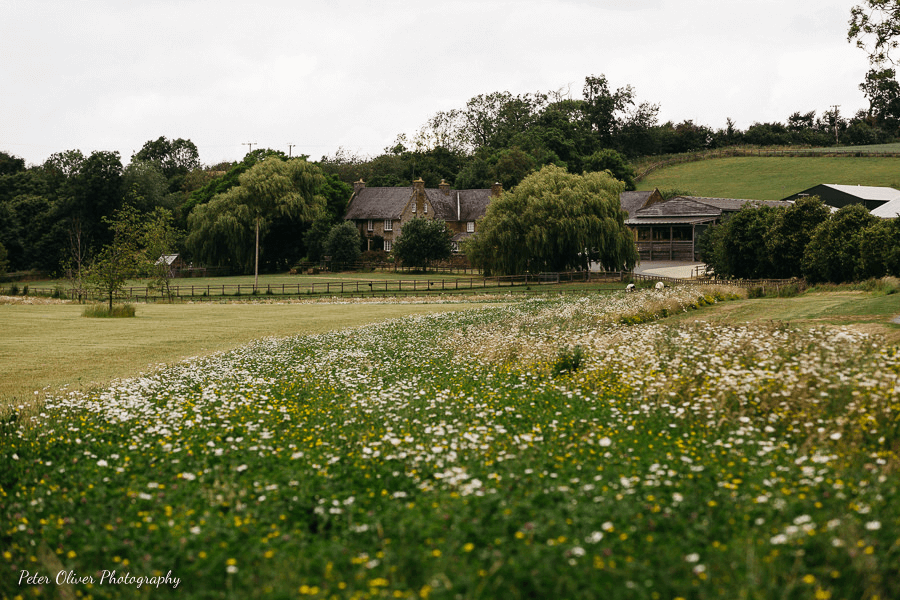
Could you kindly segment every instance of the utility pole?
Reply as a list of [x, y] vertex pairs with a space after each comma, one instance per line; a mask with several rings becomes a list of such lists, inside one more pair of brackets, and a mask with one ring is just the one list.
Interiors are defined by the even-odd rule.
[[295, 144], [288, 144], [289, 150], [289, 158], [291, 158], [292, 148], [297, 145]]
[[838, 136], [838, 109], [840, 105], [832, 105], [833, 111], [834, 125], [834, 129], [836, 145], [839, 143]]
[[258, 145], [258, 143], [252, 142], [250, 143], [243, 143], [240, 145], [248, 145], [249, 147], [248, 153], [252, 152], [252, 146], [254, 145]]

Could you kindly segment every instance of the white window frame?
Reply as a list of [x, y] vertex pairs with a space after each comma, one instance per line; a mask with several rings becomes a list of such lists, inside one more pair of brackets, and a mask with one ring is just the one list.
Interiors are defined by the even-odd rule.
[[468, 221], [466, 226], [468, 234], [469, 233], [473, 233], [475, 230], [475, 222], [473, 221]]
[[392, 247], [392, 240], [384, 240], [384, 249], [386, 252], [390, 252]]
[[414, 215], [417, 211], [417, 203], [415, 200], [413, 203], [412, 210], [412, 212]]
[[427, 214], [428, 212], [428, 207], [427, 202], [426, 202], [422, 204], [424, 204], [424, 214]]
[[372, 221], [371, 219], [367, 221], [367, 231], [372, 232], [370, 231], [374, 231], [374, 226], [373, 219]]
[[392, 224], [392, 220], [390, 219], [385, 219], [384, 221], [384, 225], [383, 227], [384, 231], [392, 231], [393, 229]]

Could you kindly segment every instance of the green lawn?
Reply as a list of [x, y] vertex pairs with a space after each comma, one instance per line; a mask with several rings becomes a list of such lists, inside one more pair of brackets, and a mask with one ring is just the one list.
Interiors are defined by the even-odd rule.
[[[293, 275], [285, 273], [271, 274], [260, 274], [259, 285], [263, 290], [268, 286], [294, 286], [298, 284], [306, 286], [312, 283], [322, 283], [348, 281], [371, 281], [375, 282], [400, 280], [407, 281], [450, 280], [480, 278], [480, 275], [471, 273], [467, 274], [458, 273], [436, 272], [421, 273], [385, 271], [354, 271], [330, 273], [322, 273], [314, 275], [301, 274]], [[255, 277], [251, 274], [233, 276], [217, 277], [177, 278], [170, 280], [171, 285], [185, 287], [194, 286], [198, 288], [209, 286], [253, 286]], [[57, 286], [65, 288], [71, 287], [68, 279], [57, 279], [19, 282], [15, 283], [20, 289], [27, 284], [31, 288], [53, 288]], [[148, 280], [133, 280], [128, 282], [128, 286], [145, 287]], [[8, 288], [10, 284], [4, 284], [2, 288]]]
[[262, 337], [311, 334], [372, 323], [390, 318], [455, 310], [472, 305], [436, 304], [325, 304], [226, 303], [208, 302], [203, 304], [139, 304], [136, 318], [114, 319], [83, 318], [81, 305], [0, 305], [0, 385], [0, 407], [32, 402], [36, 390], [81, 389], [108, 384], [113, 378], [127, 377], [156, 368], [161, 363], [172, 363], [185, 358], [233, 348]]
[[674, 188], [689, 191], [698, 196], [769, 200], [780, 200], [795, 193], [822, 183], [900, 187], [900, 158], [836, 157], [732, 157], [677, 164], [659, 169], [651, 173], [637, 184], [639, 190]]
[[849, 326], [882, 336], [888, 343], [900, 345], [900, 325], [891, 322], [900, 315], [900, 294], [880, 295], [870, 293], [846, 291], [842, 292], [812, 292], [791, 298], [765, 298], [732, 302], [718, 305], [700, 314], [690, 313], [675, 317], [673, 321], [695, 321], [699, 319], [719, 324], [759, 323], [784, 323], [799, 327], [828, 326]]

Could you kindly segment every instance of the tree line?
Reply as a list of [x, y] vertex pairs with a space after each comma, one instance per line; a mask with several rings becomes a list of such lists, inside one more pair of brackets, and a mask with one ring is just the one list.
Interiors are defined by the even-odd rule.
[[728, 278], [769, 279], [804, 278], [811, 283], [840, 283], [900, 275], [900, 219], [882, 219], [872, 215], [862, 204], [850, 204], [834, 212], [816, 196], [799, 199], [788, 208], [759, 205], [747, 205], [719, 225], [707, 229], [699, 240], [700, 257], [717, 276]]
[[639, 100], [631, 85], [614, 88], [604, 75], [586, 77], [578, 96], [567, 90], [519, 94], [503, 91], [477, 95], [460, 108], [435, 113], [413, 136], [401, 135], [378, 156], [359, 156], [342, 149], [313, 163], [306, 156], [294, 158], [272, 149], [255, 149], [239, 161], [203, 166], [197, 148], [190, 140], [161, 138], [148, 141], [124, 164], [117, 152], [68, 150], [51, 155], [42, 165], [26, 166], [22, 159], [0, 151], [0, 263], [12, 271], [66, 272], [94, 255], [113, 240], [107, 219], [126, 207], [144, 215], [165, 210], [180, 235], [173, 249], [191, 260], [240, 272], [285, 270], [305, 257], [314, 261], [337, 250], [326, 245], [331, 229], [341, 221], [355, 181], [362, 179], [370, 186], [406, 186], [421, 176], [430, 188], [445, 181], [457, 189], [487, 188], [497, 181], [510, 191], [531, 174], [551, 165], [574, 175], [608, 170], [629, 189], [634, 189], [634, 170], [629, 162], [641, 156], [679, 153], [739, 144], [828, 146], [837, 143], [863, 144], [895, 140], [900, 130], [900, 89], [892, 69], [875, 64], [861, 86], [871, 106], [848, 120], [834, 111], [794, 113], [783, 122], [755, 123], [742, 132], [729, 120], [725, 129], [714, 129], [688, 121], [658, 123], [659, 105]]

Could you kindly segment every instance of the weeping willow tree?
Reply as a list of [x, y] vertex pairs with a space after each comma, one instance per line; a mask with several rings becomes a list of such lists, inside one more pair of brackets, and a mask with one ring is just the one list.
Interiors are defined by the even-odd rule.
[[320, 192], [326, 180], [317, 167], [301, 159], [285, 161], [272, 155], [239, 176], [239, 185], [213, 197], [208, 204], [195, 207], [189, 218], [190, 233], [186, 241], [188, 248], [200, 259], [213, 264], [225, 264], [246, 269], [253, 259], [256, 290], [258, 283], [258, 272], [260, 244], [273, 220], [282, 217], [306, 221], [313, 221], [326, 204]]
[[607, 270], [631, 270], [638, 258], [632, 235], [624, 225], [625, 214], [620, 205], [619, 195], [626, 187], [607, 173], [570, 174], [563, 168], [549, 165], [525, 178], [520, 184], [491, 203], [479, 225], [478, 232], [465, 246], [465, 252], [473, 264], [498, 274], [514, 274], [585, 269], [594, 261]]

